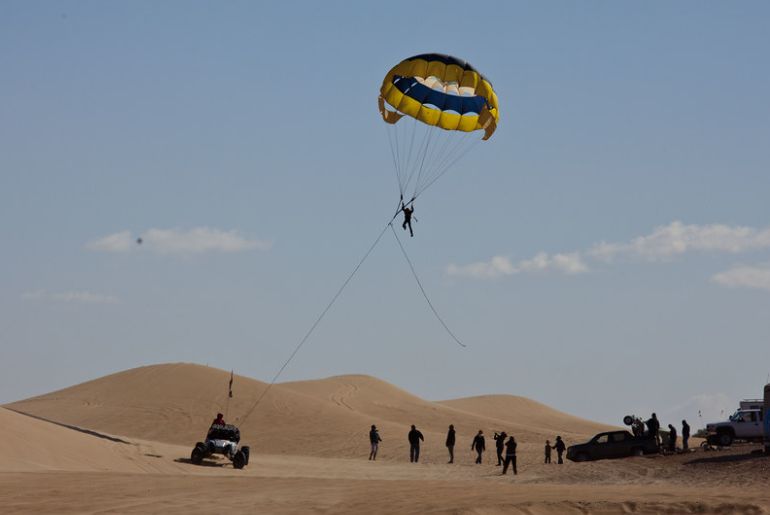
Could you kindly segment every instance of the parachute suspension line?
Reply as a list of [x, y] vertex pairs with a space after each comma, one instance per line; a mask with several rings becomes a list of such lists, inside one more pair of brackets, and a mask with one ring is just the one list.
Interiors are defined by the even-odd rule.
[[458, 155], [447, 165], [431, 180], [421, 188], [414, 194], [414, 198], [420, 195], [431, 186], [446, 173], [481, 141], [481, 139], [477, 139], [471, 144], [466, 146], [464, 150]]
[[355, 275], [376, 247], [391, 224], [392, 219], [382, 230], [358, 263], [344, 281], [338, 290], [309, 329], [305, 334], [293, 351], [273, 377], [273, 378], [241, 420], [239, 424], [243, 424], [247, 418], [251, 415], [272, 387], [289, 364], [308, 340], [321, 321], [345, 289]]
[[401, 185], [402, 181], [401, 182], [400, 169], [399, 164], [397, 160], [391, 133], [386, 124], [384, 128], [388, 138], [393, 162], [396, 175], [397, 181], [399, 185], [400, 193], [403, 197], [403, 189]]
[[428, 142], [424, 151], [415, 183], [415, 194], [412, 195], [412, 199], [416, 197], [416, 189], [419, 184], [425, 164], [426, 157], [428, 152], [428, 148], [430, 147], [430, 142], [435, 131], [430, 129], [428, 132]]
[[411, 121], [415, 127], [416, 127], [419, 122], [420, 128], [423, 133], [422, 140], [414, 157], [414, 161], [409, 163], [406, 180], [403, 186], [404, 191], [406, 192], [415, 176], [418, 162], [424, 159], [430, 144], [431, 127], [426, 126], [416, 120]]
[[422, 284], [411, 261], [394, 228], [393, 228], [392, 221], [388, 224], [409, 266], [413, 276], [429, 307], [437, 319], [446, 331], [458, 345], [464, 348], [468, 347], [456, 337], [435, 309]]

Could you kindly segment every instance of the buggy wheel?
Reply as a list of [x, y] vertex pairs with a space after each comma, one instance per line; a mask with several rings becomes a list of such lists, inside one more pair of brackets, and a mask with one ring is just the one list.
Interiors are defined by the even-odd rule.
[[190, 459], [193, 464], [199, 465], [202, 461], [204, 456], [204, 452], [201, 445], [196, 445], [196, 447], [192, 450]]
[[247, 446], [245, 446], [241, 448], [241, 452], [244, 454], [245, 458], [245, 465], [248, 465], [250, 456], [250, 448]]
[[632, 451], [632, 455], [636, 457], [640, 457], [644, 456], [644, 450], [641, 448], [634, 448]]
[[233, 460], [233, 467], [236, 469], [241, 469], [245, 466], [246, 462], [246, 457], [242, 451], [239, 451], [234, 455]]
[[588, 461], [589, 457], [587, 453], [583, 452], [580, 452], [575, 455], [574, 461], [577, 462], [584, 462]]

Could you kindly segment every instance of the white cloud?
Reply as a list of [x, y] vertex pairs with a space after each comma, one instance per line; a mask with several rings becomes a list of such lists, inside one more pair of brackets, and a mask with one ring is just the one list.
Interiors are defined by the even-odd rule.
[[86, 291], [78, 291], [60, 292], [56, 293], [40, 290], [36, 291], [23, 293], [21, 297], [25, 300], [50, 301], [55, 302], [78, 303], [101, 304], [115, 304], [119, 302], [118, 298], [113, 296]]
[[652, 261], [668, 259], [692, 251], [738, 253], [758, 249], [770, 248], [770, 228], [759, 230], [749, 227], [719, 224], [703, 225], [686, 225], [679, 221], [675, 221], [667, 225], [656, 227], [651, 234], [637, 237], [627, 243], [612, 243], [602, 242], [594, 246], [588, 251], [588, 255], [606, 262], [610, 262], [621, 256], [646, 259]]
[[89, 242], [86, 246], [88, 249], [96, 251], [113, 252], [123, 252], [130, 251], [135, 244], [135, 240], [129, 231], [123, 231], [121, 232], [115, 233], [93, 241]]
[[770, 264], [752, 266], [744, 265], [733, 267], [726, 271], [715, 274], [711, 279], [714, 282], [724, 286], [731, 287], [759, 289], [770, 291]]
[[219, 252], [230, 253], [251, 250], [269, 250], [272, 246], [272, 242], [261, 240], [249, 239], [232, 230], [226, 231], [204, 227], [198, 227], [186, 231], [175, 229], [162, 229], [152, 228], [141, 234], [141, 244], [128, 230], [108, 235], [88, 243], [86, 247], [91, 250], [110, 252], [126, 252], [142, 250], [147, 250], [162, 254], [193, 254], [209, 252]]
[[557, 271], [566, 274], [577, 274], [589, 271], [588, 267], [583, 261], [579, 253], [559, 254], [550, 255], [542, 252], [529, 259], [513, 263], [509, 258], [502, 256], [494, 256], [490, 260], [462, 265], [449, 264], [446, 269], [447, 275], [490, 279], [522, 273]]

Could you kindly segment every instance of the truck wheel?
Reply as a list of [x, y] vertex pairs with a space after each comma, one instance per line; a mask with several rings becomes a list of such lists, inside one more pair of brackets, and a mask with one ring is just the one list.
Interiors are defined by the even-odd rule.
[[724, 447], [730, 446], [733, 442], [734, 438], [732, 434], [728, 432], [723, 432], [718, 435], [718, 444]]
[[636, 448], [632, 450], [632, 455], [636, 457], [640, 457], [644, 456], [644, 450], [641, 448]]
[[203, 461], [204, 453], [201, 445], [196, 445], [196, 447], [192, 450], [190, 459], [192, 463], [198, 465]]
[[247, 446], [245, 446], [241, 448], [241, 452], [244, 454], [245, 458], [245, 465], [248, 465], [249, 461], [250, 453], [250, 448]]
[[243, 452], [239, 451], [234, 455], [233, 460], [233, 467], [236, 469], [241, 469], [245, 466], [246, 462], [246, 458]]

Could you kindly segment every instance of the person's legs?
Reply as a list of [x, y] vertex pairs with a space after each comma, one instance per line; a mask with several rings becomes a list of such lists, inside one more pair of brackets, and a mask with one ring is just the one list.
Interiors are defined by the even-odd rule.
[[688, 438], [683, 437], [683, 450], [686, 451], [688, 450]]
[[558, 452], [558, 464], [563, 464], [563, 462], [562, 451]]
[[449, 458], [449, 463], [453, 463], [454, 458], [453, 447], [455, 446], [448, 446]]
[[504, 461], [502, 474], [505, 475], [506, 473], [511, 460], [511, 458], [510, 456], [506, 456]]
[[415, 446], [415, 462], [416, 464], [419, 460], [420, 451], [420, 447], [419, 444]]
[[498, 447], [497, 452], [497, 457], [498, 461], [497, 466], [498, 466], [502, 465], [503, 459], [502, 453], [502, 449]]
[[409, 230], [410, 234], [410, 237], [413, 237], [413, 232], [412, 228], [411, 219], [408, 223]]
[[513, 457], [512, 455], [512, 464], [513, 474], [516, 475], [517, 475], [517, 462], [515, 454]]
[[412, 462], [412, 464], [415, 460], [415, 447], [414, 445], [410, 445], [410, 462]]

